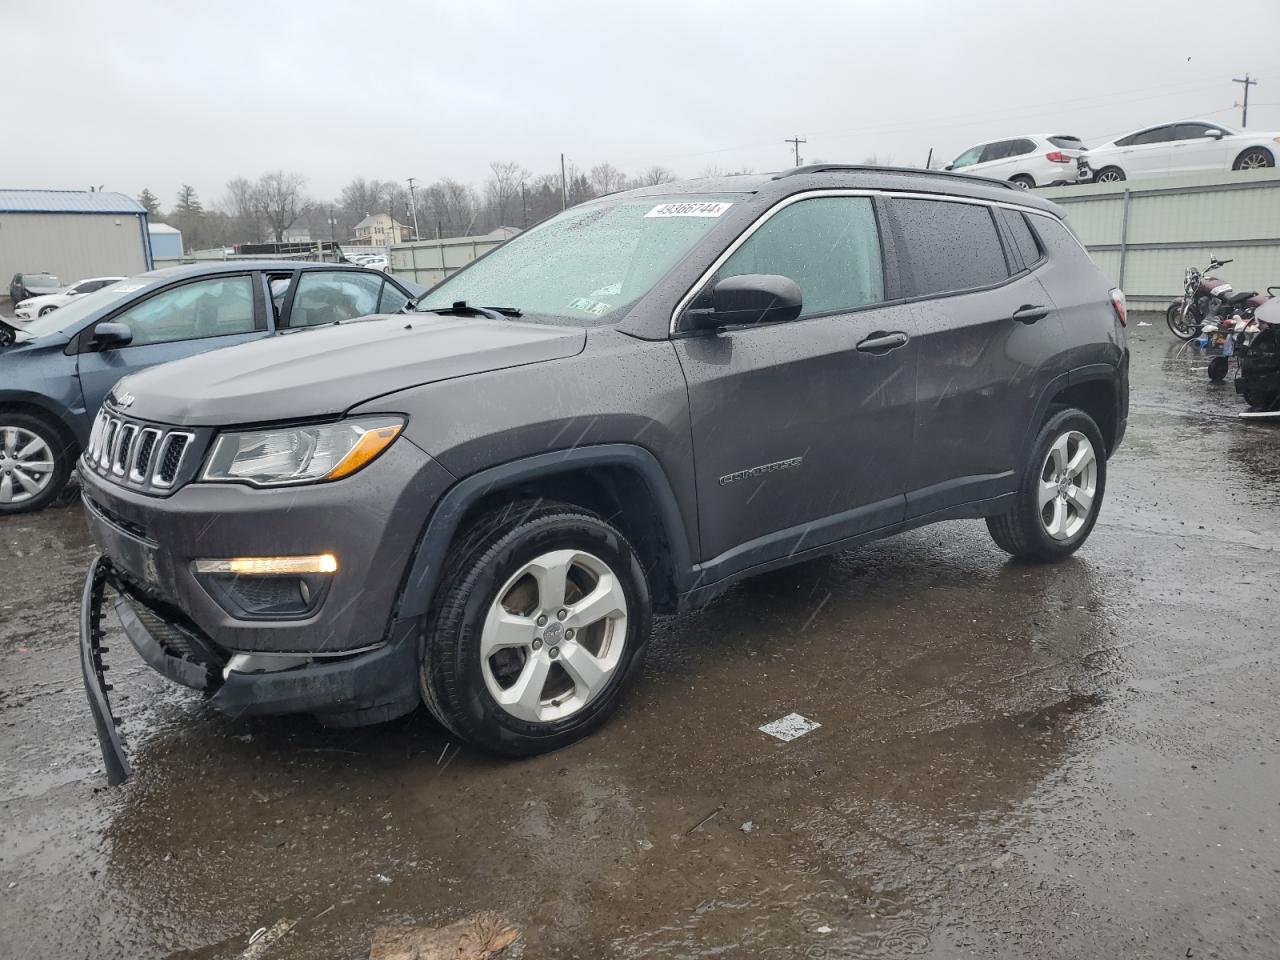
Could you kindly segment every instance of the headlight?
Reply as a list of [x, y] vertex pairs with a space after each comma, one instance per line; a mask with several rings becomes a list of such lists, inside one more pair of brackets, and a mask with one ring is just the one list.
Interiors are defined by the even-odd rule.
[[218, 436], [202, 474], [202, 480], [218, 482], [242, 482], [257, 486], [275, 486], [341, 479], [358, 471], [382, 453], [403, 430], [404, 418], [380, 416], [354, 418], [334, 423], [306, 425], [274, 429], [223, 433]]

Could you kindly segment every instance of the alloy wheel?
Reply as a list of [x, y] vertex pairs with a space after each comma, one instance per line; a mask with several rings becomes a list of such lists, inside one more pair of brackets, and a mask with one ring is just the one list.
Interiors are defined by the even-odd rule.
[[1102, 183], [1106, 183], [1121, 182], [1122, 178], [1116, 171], [1107, 171], [1097, 176], [1097, 182]]
[[1242, 170], [1263, 169], [1271, 166], [1268, 156], [1261, 152], [1256, 150], [1245, 154], [1240, 160], [1238, 164], [1238, 169]]
[[545, 553], [524, 564], [500, 589], [485, 618], [480, 637], [480, 662], [485, 684], [497, 704], [514, 717], [527, 722], [547, 723], [562, 720], [581, 711], [606, 688], [620, 664], [627, 637], [627, 603], [621, 582], [604, 561], [580, 550], [566, 549]]
[[1056, 540], [1067, 540], [1075, 536], [1088, 521], [1092, 511], [1097, 490], [1098, 470], [1097, 454], [1091, 442], [1082, 432], [1072, 430], [1061, 434], [1050, 447], [1042, 468], [1037, 498], [1041, 521], [1046, 532]]
[[17, 504], [31, 499], [44, 491], [52, 480], [55, 466], [53, 452], [46, 440], [34, 432], [20, 427], [0, 425], [0, 504]]

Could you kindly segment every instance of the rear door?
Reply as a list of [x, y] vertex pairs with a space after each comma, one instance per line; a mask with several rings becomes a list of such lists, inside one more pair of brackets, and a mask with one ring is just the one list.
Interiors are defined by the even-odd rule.
[[211, 276], [167, 287], [102, 320], [126, 324], [134, 332], [130, 345], [99, 352], [92, 349], [92, 327], [81, 334], [78, 344], [77, 370], [87, 414], [93, 416], [112, 387], [122, 377], [151, 366], [266, 336], [267, 326], [265, 309], [253, 273]]
[[916, 367], [916, 407], [907, 499], [907, 517], [916, 517], [1008, 492], [1014, 486], [1024, 427], [1031, 416], [1043, 359], [1056, 351], [1044, 348], [1046, 339], [1056, 340], [1055, 321], [1048, 297], [1036, 277], [1006, 245], [997, 209], [984, 203], [939, 198], [895, 197], [890, 203], [904, 291], [916, 298], [913, 337]]
[[1118, 164], [1124, 171], [1128, 179], [1136, 179], [1148, 176], [1159, 176], [1168, 174], [1171, 160], [1172, 142], [1176, 129], [1175, 125], [1165, 125], [1143, 131], [1127, 139], [1131, 141], [1121, 149]]
[[790, 201], [768, 214], [706, 282], [689, 307], [703, 306], [712, 286], [725, 276], [768, 274], [787, 276], [799, 285], [805, 303], [800, 319], [789, 322], [676, 335], [674, 346], [688, 384], [697, 484], [702, 557], [709, 578], [901, 520], [912, 424], [913, 376], [912, 347], [902, 332], [907, 307], [883, 305], [897, 284], [884, 270], [875, 201], [869, 196], [829, 195]]

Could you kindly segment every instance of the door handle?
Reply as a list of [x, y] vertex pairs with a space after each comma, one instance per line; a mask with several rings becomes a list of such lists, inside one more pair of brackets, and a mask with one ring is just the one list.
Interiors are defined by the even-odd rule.
[[888, 333], [881, 331], [876, 331], [856, 345], [856, 349], [860, 352], [878, 354], [882, 354], [905, 345], [909, 339], [908, 335], [904, 332], [894, 332]]
[[1012, 319], [1025, 324], [1032, 324], [1045, 317], [1049, 312], [1049, 308], [1041, 305], [1024, 305], [1012, 314]]

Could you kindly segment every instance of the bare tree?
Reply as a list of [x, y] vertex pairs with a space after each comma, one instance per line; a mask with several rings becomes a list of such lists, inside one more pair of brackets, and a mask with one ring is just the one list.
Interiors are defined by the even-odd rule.
[[530, 176], [530, 172], [519, 163], [510, 161], [506, 162], [490, 162], [491, 177], [485, 183], [485, 196], [492, 227], [508, 225], [508, 204], [519, 195], [521, 184]]
[[254, 190], [254, 206], [258, 214], [272, 232], [276, 242], [282, 242], [284, 233], [294, 224], [309, 202], [302, 192], [307, 179], [300, 174], [278, 170], [262, 174]]
[[437, 233], [444, 238], [470, 234], [478, 215], [478, 201], [474, 190], [468, 185], [449, 178], [445, 178], [433, 183], [421, 192], [420, 204], [427, 221], [419, 225], [427, 236]]
[[641, 186], [652, 186], [675, 181], [677, 177], [675, 173], [668, 168], [658, 165], [654, 165], [642, 172], [636, 179], [637, 184]]
[[606, 162], [592, 167], [588, 176], [589, 181], [597, 195], [604, 195], [616, 192], [624, 188], [626, 180], [625, 175], [615, 167]]

